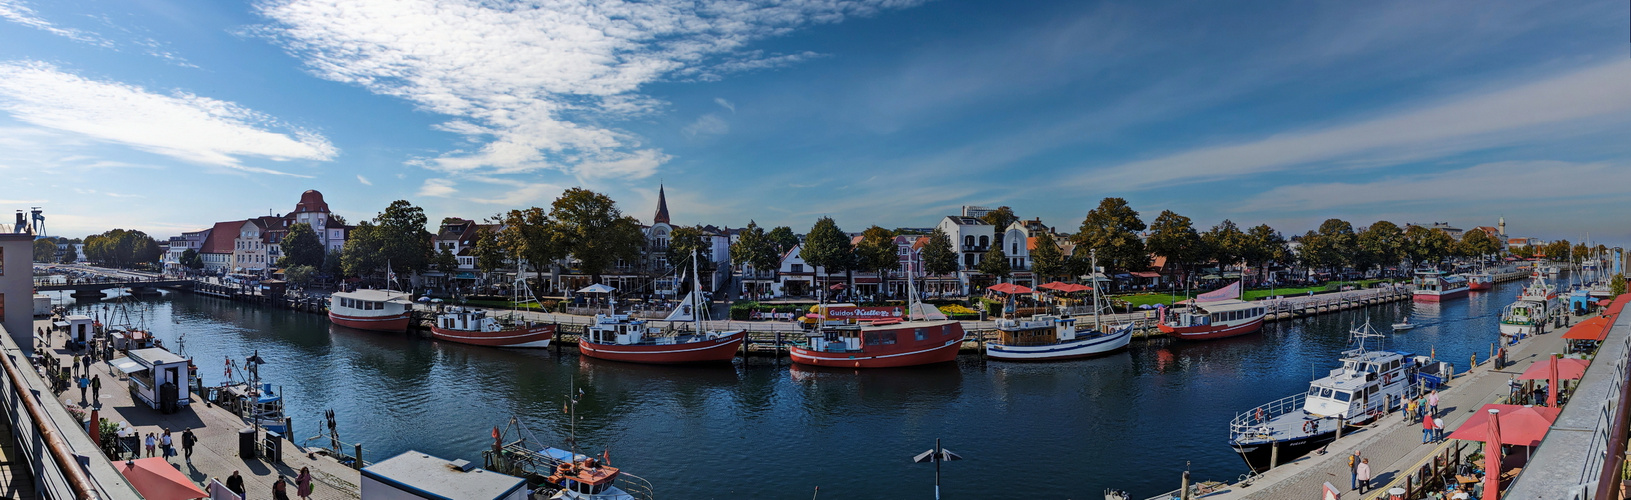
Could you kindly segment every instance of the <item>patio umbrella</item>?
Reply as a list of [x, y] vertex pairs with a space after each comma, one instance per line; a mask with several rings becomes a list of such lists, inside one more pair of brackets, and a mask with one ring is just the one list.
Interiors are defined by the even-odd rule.
[[88, 431], [92, 442], [100, 444], [101, 440], [101, 436], [99, 410], [93, 407], [90, 414], [90, 419]]
[[1549, 357], [1535, 362], [1518, 377], [1519, 380], [1549, 380], [1553, 377], [1551, 365], [1557, 367], [1557, 377], [1562, 380], [1573, 380], [1581, 378], [1589, 363], [1585, 360], [1573, 358], [1555, 358]]
[[615, 288], [609, 286], [604, 284], [597, 283], [581, 289], [577, 291], [580, 293], [609, 293], [615, 291]]
[[1487, 438], [1489, 421], [1487, 410], [1500, 410], [1501, 439], [1503, 444], [1519, 446], [1536, 446], [1541, 442], [1560, 413], [1560, 409], [1556, 408], [1498, 404], [1487, 404], [1472, 415], [1447, 437], [1453, 439], [1472, 441], [1482, 441]]
[[1611, 301], [1607, 299], [1600, 299], [1595, 303], [1599, 306], [1607, 306], [1611, 304]]
[[1054, 281], [1038, 286], [1037, 288], [1053, 290], [1062, 292], [1067, 291], [1071, 285], [1062, 282]]
[[986, 290], [1004, 293], [1010, 293], [1011, 289], [1014, 285], [1007, 283], [1000, 283], [986, 288], [988, 289]]
[[1559, 363], [1557, 361], [1557, 355], [1553, 354], [1550, 358], [1550, 362], [1547, 363], [1549, 375], [1548, 382], [1548, 407], [1558, 408], [1558, 397], [1560, 385], [1559, 382]]
[[842, 283], [838, 283], [829, 287], [830, 290], [837, 291], [843, 290], [847, 288], [847, 284]]
[[1487, 437], [1485, 447], [1485, 461], [1484, 500], [1499, 500], [1499, 478], [1501, 474], [1501, 450], [1502, 443], [1499, 413], [1499, 409], [1488, 409]]
[[197, 487], [184, 475], [162, 457], [151, 457], [126, 462], [118, 469], [143, 498], [151, 500], [186, 500], [209, 497], [207, 493]]
[[1584, 320], [1570, 328], [1562, 337], [1563, 339], [1578, 340], [1596, 340], [1600, 341], [1605, 339], [1609, 322], [1606, 318], [1599, 316]]
[[427, 296], [421, 296], [417, 301], [419, 302], [426, 303], [430, 302], [431, 298]]
[[1210, 274], [1199, 277], [1199, 279], [1211, 280], [1222, 279], [1222, 276], [1214, 274]]

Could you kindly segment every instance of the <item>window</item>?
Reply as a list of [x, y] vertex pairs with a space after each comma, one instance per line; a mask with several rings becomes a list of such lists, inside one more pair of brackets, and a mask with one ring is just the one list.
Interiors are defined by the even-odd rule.
[[1330, 399], [1333, 397], [1333, 390], [1329, 388], [1321, 388], [1320, 397]]
[[1347, 392], [1341, 392], [1339, 391], [1335, 393], [1336, 398], [1335, 399], [1341, 402], [1346, 402], [1350, 401], [1351, 395]]
[[1320, 387], [1311, 387], [1308, 393], [1308, 397], [1318, 397], [1320, 393]]
[[892, 345], [896, 343], [896, 336], [894, 331], [885, 331], [883, 332], [865, 332], [864, 339], [866, 345]]
[[791, 272], [796, 273], [800, 273], [804, 272], [802, 264], [791, 264]]
[[915, 329], [915, 340], [920, 341], [926, 340], [927, 336], [925, 330], [921, 328], [917, 328], [919, 329]]
[[979, 236], [979, 247], [985, 247], [989, 245], [989, 237], [985, 236]]
[[1011, 249], [1010, 254], [1017, 255], [1018, 253], [1017, 247], [1017, 243], [1011, 243]]
[[974, 237], [970, 235], [964, 237], [964, 247], [972, 247], [975, 245], [975, 241]]

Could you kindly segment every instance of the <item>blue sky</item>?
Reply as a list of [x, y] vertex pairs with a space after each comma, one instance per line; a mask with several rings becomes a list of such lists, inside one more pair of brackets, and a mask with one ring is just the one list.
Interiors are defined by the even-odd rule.
[[662, 182], [677, 223], [790, 225], [801, 232], [827, 214], [845, 228], [927, 226], [964, 204], [1003, 205], [1071, 232], [1102, 196], [1123, 196], [1149, 220], [1169, 208], [1207, 227], [1224, 218], [1301, 233], [1326, 218], [1488, 225], [1505, 215], [1513, 235], [1631, 243], [1623, 217], [1631, 189], [1631, 54], [1624, 1], [1152, 2], [1001, 2], [893, 0], [689, 1], [684, 2], [343, 0], [203, 1], [0, 0], [0, 209], [45, 206], [50, 233], [74, 236], [131, 226], [162, 237], [231, 219], [289, 211], [304, 189], [321, 189], [334, 209], [354, 222], [372, 216], [395, 198], [412, 200], [433, 216], [481, 217], [512, 208], [547, 205], [564, 187], [583, 186], [610, 194], [630, 213], [648, 221]]

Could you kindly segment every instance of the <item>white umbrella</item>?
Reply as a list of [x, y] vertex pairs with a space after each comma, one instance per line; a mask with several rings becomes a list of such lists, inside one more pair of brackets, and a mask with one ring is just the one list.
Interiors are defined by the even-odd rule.
[[615, 291], [615, 289], [607, 285], [597, 283], [579, 290], [577, 291], [580, 293], [609, 293]]

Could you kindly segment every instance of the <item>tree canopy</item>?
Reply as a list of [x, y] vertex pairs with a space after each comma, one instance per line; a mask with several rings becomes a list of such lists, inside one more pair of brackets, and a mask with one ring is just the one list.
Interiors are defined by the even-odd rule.
[[777, 226], [768, 232], [767, 237], [774, 245], [775, 250], [778, 256], [783, 255], [794, 247], [799, 245], [800, 241], [797, 235], [788, 226]]
[[805, 239], [801, 252], [803, 259], [812, 265], [821, 267], [828, 274], [849, 270], [854, 258], [850, 239], [836, 224], [830, 217], [822, 217], [812, 227]]
[[1148, 266], [1148, 256], [1139, 235], [1147, 226], [1139, 219], [1139, 213], [1131, 208], [1123, 198], [1107, 197], [1102, 200], [1098, 207], [1088, 212], [1075, 238], [1079, 246], [1077, 250], [1096, 249], [1101, 263], [1108, 268], [1124, 270], [1140, 270]]
[[1240, 262], [1246, 250], [1246, 236], [1232, 220], [1225, 219], [1202, 235], [1203, 247], [1208, 257], [1218, 263], [1220, 269]]
[[1166, 258], [1167, 262], [1184, 270], [1186, 282], [1192, 265], [1202, 260], [1205, 255], [1205, 249], [1203, 241], [1192, 225], [1191, 219], [1165, 209], [1150, 225], [1150, 233], [1146, 242], [1149, 252]]
[[1384, 266], [1398, 263], [1405, 258], [1405, 234], [1396, 224], [1384, 220], [1375, 222], [1357, 234], [1357, 243], [1366, 263], [1372, 265], [1379, 265]]
[[1066, 257], [1049, 231], [1040, 231], [1035, 236], [1035, 248], [1030, 251], [1032, 271], [1037, 274], [1039, 281], [1048, 281], [1052, 278], [1065, 274], [1067, 270]]
[[57, 246], [57, 242], [53, 239], [42, 238], [34, 240], [32, 252], [32, 260], [35, 262], [42, 262], [47, 263], [55, 261]]
[[345, 274], [355, 276], [370, 276], [384, 271], [388, 266], [395, 274], [424, 272], [429, 266], [433, 255], [431, 235], [426, 229], [427, 219], [422, 209], [404, 200], [395, 200], [372, 220], [359, 223], [350, 233], [342, 253], [343, 270]]
[[88, 260], [118, 267], [130, 267], [140, 264], [157, 263], [165, 250], [158, 242], [140, 230], [114, 229], [97, 235], [90, 236], [85, 239], [85, 253]]
[[949, 237], [944, 231], [937, 227], [931, 231], [928, 241], [922, 250], [921, 256], [925, 273], [935, 275], [944, 275], [956, 272], [959, 268], [957, 255], [953, 248]]
[[977, 266], [977, 271], [1002, 278], [1006, 278], [1011, 274], [1012, 269], [1002, 245], [992, 245], [989, 250], [982, 255], [982, 259]]
[[750, 266], [758, 272], [770, 272], [779, 268], [781, 253], [777, 251], [778, 244], [770, 238], [764, 228], [758, 226], [751, 221], [748, 226], [739, 232], [736, 243], [732, 244], [730, 250], [732, 262], [740, 266]]
[[1491, 255], [1497, 253], [1500, 248], [1500, 244], [1497, 239], [1480, 229], [1474, 228], [1463, 233], [1460, 243], [1460, 248], [1463, 254], [1469, 256], [1479, 257]]
[[602, 273], [620, 260], [631, 261], [638, 257], [645, 240], [639, 221], [632, 217], [623, 215], [609, 196], [581, 188], [570, 188], [553, 202], [550, 217], [558, 224], [562, 247], [580, 262], [582, 272], [590, 274], [597, 283]]
[[676, 268], [684, 269], [689, 273], [690, 263], [694, 253], [700, 257], [698, 267], [701, 272], [711, 272], [715, 266], [712, 256], [712, 247], [708, 242], [703, 230], [696, 226], [678, 226], [670, 234], [670, 242], [666, 250], [668, 261]]
[[282, 240], [281, 245], [286, 262], [281, 262], [277, 265], [286, 267], [299, 265], [312, 266], [314, 271], [316, 267], [321, 265], [326, 256], [326, 252], [316, 233], [308, 223], [297, 223], [291, 226], [287, 234]]

